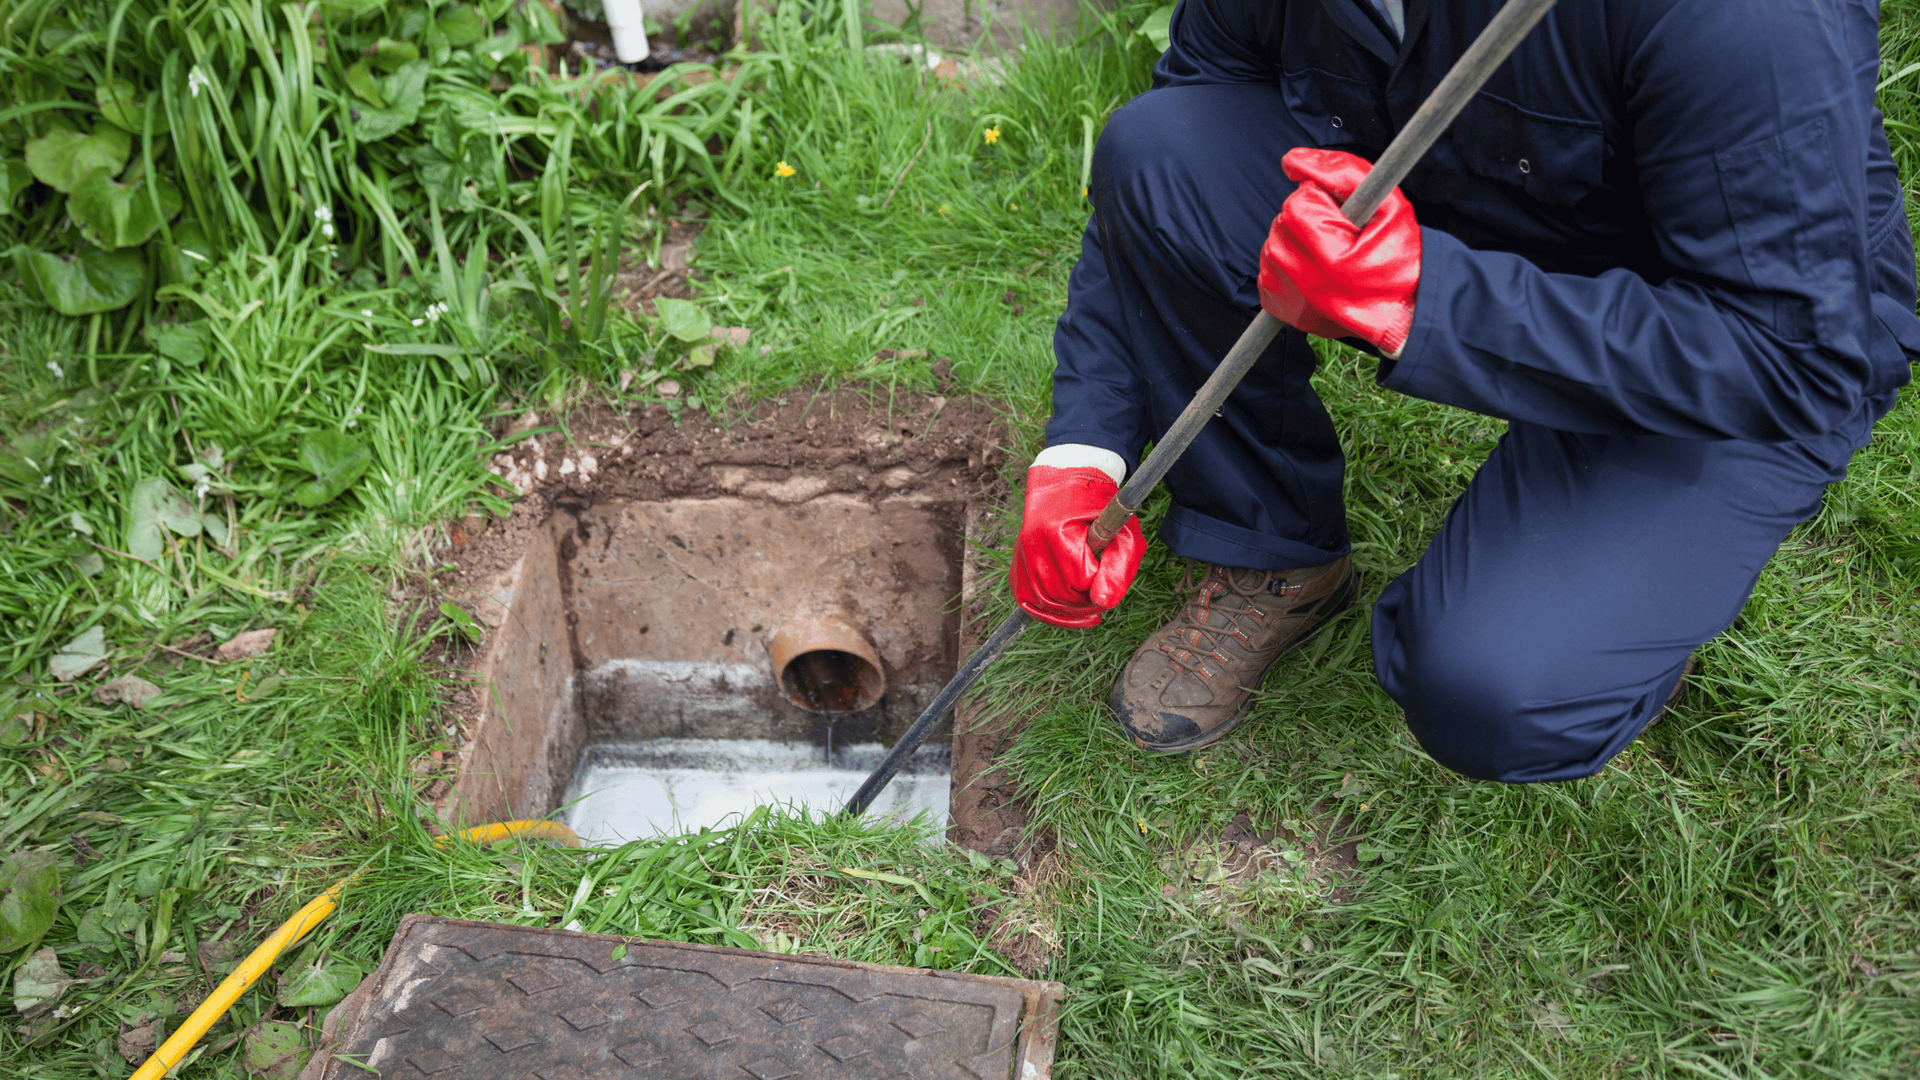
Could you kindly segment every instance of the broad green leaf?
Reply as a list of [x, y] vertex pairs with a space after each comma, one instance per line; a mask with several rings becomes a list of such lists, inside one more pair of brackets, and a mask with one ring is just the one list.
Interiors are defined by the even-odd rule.
[[24, 160], [10, 158], [0, 162], [0, 214], [11, 213], [12, 203], [17, 194], [29, 187], [34, 179]]
[[37, 941], [51, 925], [59, 905], [59, 878], [57, 864], [52, 854], [44, 851], [21, 851], [9, 856], [0, 866], [0, 954], [11, 953]]
[[248, 1073], [257, 1080], [296, 1080], [304, 1067], [309, 1053], [299, 1024], [281, 1021], [263, 1021], [247, 1032], [244, 1039], [245, 1049], [244, 1054]]
[[74, 569], [84, 577], [94, 577], [104, 572], [105, 568], [104, 558], [97, 552], [86, 552], [72, 558]]
[[89, 135], [70, 130], [56, 129], [39, 138], [27, 141], [25, 149], [26, 164], [34, 177], [64, 193], [71, 192], [87, 173], [103, 168], [116, 176], [126, 164], [130, 153], [130, 137], [126, 131], [111, 125], [101, 125]]
[[130, 899], [120, 898], [92, 909], [80, 919], [77, 928], [78, 939], [85, 944], [100, 946], [111, 946], [120, 942], [124, 934], [131, 933], [141, 920], [142, 914], [139, 905]]
[[[110, 123], [132, 134], [141, 134], [146, 120], [146, 95], [132, 83], [124, 79], [114, 79], [109, 82], [96, 85], [95, 100], [103, 117]], [[169, 132], [169, 123], [165, 109], [154, 109], [152, 115], [152, 133], [157, 135]]]
[[155, 897], [160, 891], [171, 872], [171, 867], [156, 860], [150, 860], [141, 864], [135, 874], [133, 889], [135, 895], [145, 898]]
[[117, 310], [132, 302], [139, 294], [146, 281], [146, 261], [136, 251], [104, 251], [90, 247], [72, 256], [63, 256], [41, 251], [16, 250], [16, 263], [22, 282], [29, 294], [66, 315], [90, 314]]
[[516, 55], [521, 42], [520, 35], [512, 29], [476, 44], [472, 53], [489, 67], [496, 67], [505, 62], [511, 56]]
[[299, 449], [299, 457], [302, 464], [315, 474], [315, 479], [299, 486], [294, 493], [294, 500], [304, 506], [319, 506], [334, 499], [364, 473], [371, 463], [372, 453], [354, 437], [338, 432], [313, 432], [302, 437]]
[[353, 93], [369, 105], [377, 109], [384, 109], [388, 104], [381, 92], [378, 79], [371, 73], [371, 60], [364, 57], [346, 70], [346, 82]]
[[33, 713], [8, 695], [4, 700], [0, 700], [0, 747], [12, 746], [29, 740], [32, 732], [33, 722]]
[[[182, 198], [175, 186], [164, 178], [156, 181], [154, 192], [149, 192], [146, 182], [129, 185], [117, 182], [103, 169], [96, 169], [81, 179], [68, 199], [68, 212], [81, 227], [82, 235], [91, 242], [107, 250], [138, 246], [145, 243], [166, 221], [179, 213]], [[160, 211], [155, 212], [156, 193]]]
[[204, 232], [196, 223], [185, 221], [172, 225], [170, 233], [175, 245], [173, 261], [176, 275], [180, 281], [191, 283], [212, 263], [214, 252]]
[[525, 40], [547, 44], [562, 44], [568, 40], [551, 11], [542, 3], [525, 3], [519, 5], [517, 10], [522, 22], [521, 31]]
[[297, 1007], [330, 1005], [342, 999], [357, 986], [367, 973], [365, 969], [352, 961], [323, 952], [313, 962], [300, 965], [280, 976], [278, 1000], [284, 1006]]
[[1167, 4], [1151, 12], [1142, 22], [1137, 31], [1139, 35], [1146, 39], [1157, 53], [1164, 53], [1170, 45], [1170, 22], [1175, 6], [1174, 4]]
[[161, 355], [185, 365], [197, 366], [205, 361], [210, 337], [206, 323], [201, 321], [188, 323], [169, 323], [150, 328], [150, 337], [155, 348]]
[[472, 44], [486, 36], [487, 27], [480, 17], [470, 5], [463, 4], [444, 11], [436, 17], [435, 26], [444, 35], [448, 45], [458, 47]]
[[717, 345], [709, 343], [702, 345], [698, 345], [689, 350], [686, 359], [686, 366], [696, 368], [710, 367], [714, 363]]
[[362, 142], [377, 141], [414, 124], [425, 101], [425, 86], [430, 67], [429, 61], [416, 59], [403, 64], [383, 85], [382, 93], [388, 104], [385, 108], [362, 110], [354, 134]]
[[14, 1005], [19, 1012], [27, 1016], [36, 1016], [52, 1008], [69, 987], [80, 980], [67, 978], [62, 970], [54, 949], [44, 948], [37, 951], [14, 971]]
[[156, 561], [162, 557], [165, 531], [169, 530], [186, 537], [198, 535], [201, 530], [201, 521], [192, 503], [165, 479], [156, 477], [143, 480], [136, 484], [129, 501], [128, 553], [150, 562]]
[[705, 341], [711, 341], [712, 324], [706, 312], [698, 305], [691, 301], [663, 297], [654, 299], [662, 328], [679, 340], [695, 344]]
[[[69, 682], [105, 660], [107, 650], [103, 629], [97, 625], [83, 632], [56, 652], [49, 662], [49, 673], [58, 681]], [[0, 947], [0, 952], [7, 951]]]
[[203, 515], [201, 520], [205, 531], [215, 544], [223, 548], [228, 547], [229, 529], [226, 519], [214, 514], [209, 513]]
[[398, 72], [404, 65], [421, 59], [418, 47], [408, 42], [381, 37], [375, 44], [375, 50], [370, 58], [374, 66], [390, 73]]

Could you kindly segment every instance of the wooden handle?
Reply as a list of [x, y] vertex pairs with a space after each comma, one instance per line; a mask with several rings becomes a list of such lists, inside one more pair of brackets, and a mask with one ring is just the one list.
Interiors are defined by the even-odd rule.
[[1088, 528], [1087, 542], [1094, 555], [1099, 556], [1132, 517], [1135, 511], [1126, 507], [1117, 494], [1105, 507], [1100, 515]]

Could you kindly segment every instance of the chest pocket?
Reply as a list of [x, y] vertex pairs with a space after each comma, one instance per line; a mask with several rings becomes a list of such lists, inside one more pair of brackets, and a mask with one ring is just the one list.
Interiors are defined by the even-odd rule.
[[1474, 173], [1520, 187], [1535, 201], [1570, 208], [1603, 185], [1605, 134], [1597, 122], [1552, 118], [1533, 113], [1482, 91], [1471, 100], [1454, 123], [1451, 138], [1459, 157]]
[[1283, 74], [1281, 81], [1284, 99], [1295, 121], [1318, 146], [1357, 145], [1376, 151], [1384, 150], [1390, 139], [1390, 130], [1373, 89], [1365, 82], [1346, 78], [1315, 69]]

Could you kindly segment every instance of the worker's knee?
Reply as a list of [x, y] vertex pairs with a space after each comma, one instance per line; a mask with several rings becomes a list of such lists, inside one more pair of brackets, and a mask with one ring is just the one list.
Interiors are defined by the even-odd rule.
[[1376, 674], [1385, 690], [1402, 706], [1410, 732], [1433, 759], [1453, 771], [1472, 778], [1515, 783], [1575, 779], [1594, 774], [1631, 739], [1632, 703], [1582, 691], [1577, 685], [1580, 665], [1570, 656], [1543, 656], [1531, 641], [1520, 640], [1497, 620], [1449, 609], [1413, 613], [1384, 595], [1374, 614]]
[[1111, 224], [1149, 223], [1164, 215], [1166, 208], [1154, 206], [1156, 191], [1190, 189], [1194, 179], [1188, 170], [1194, 158], [1181, 144], [1181, 115], [1186, 112], [1180, 95], [1159, 91], [1141, 95], [1111, 115], [1096, 144], [1092, 162], [1091, 182], [1096, 206]]
[[[1277, 87], [1252, 85], [1167, 86], [1138, 96], [1111, 115], [1096, 145], [1092, 162], [1091, 193], [1104, 227], [1121, 227], [1133, 235], [1174, 243], [1230, 228], [1236, 233], [1250, 233], [1256, 244], [1292, 184], [1283, 175], [1279, 161], [1286, 151], [1306, 139], [1288, 115]], [[1252, 208], [1252, 222], [1238, 220]]]

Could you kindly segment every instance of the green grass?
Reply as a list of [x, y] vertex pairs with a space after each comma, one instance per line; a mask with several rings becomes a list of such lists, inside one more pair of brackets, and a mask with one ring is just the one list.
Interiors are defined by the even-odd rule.
[[[1032, 42], [1004, 86], [941, 91], [891, 63], [847, 56], [837, 2], [804, 27], [793, 4], [754, 69], [648, 118], [531, 87], [498, 99], [509, 133], [477, 140], [478, 113], [440, 118], [404, 143], [348, 153], [323, 140], [348, 102], [342, 51], [317, 65], [314, 124], [265, 65], [310, 62], [249, 43], [290, 32], [278, 9], [132, 3], [128, 25], [200, 35], [203, 60], [232, 91], [232, 125], [136, 34], [119, 30], [114, 71], [171, 89], [229, 148], [218, 174], [172, 141], [156, 153], [208, 202], [194, 217], [237, 237], [163, 295], [166, 259], [137, 304], [105, 316], [56, 316], [0, 275], [1, 615], [13, 631], [0, 651], [16, 722], [0, 723], [0, 849], [55, 852], [65, 885], [45, 946], [102, 972], [61, 999], [76, 1015], [0, 1033], [0, 1073], [68, 1080], [129, 1072], [112, 1045], [124, 1025], [184, 1015], [211, 984], [194, 946], [220, 936], [250, 945], [307, 898], [361, 865], [367, 872], [290, 970], [327, 956], [372, 965], [403, 911], [459, 916], [1008, 973], [980, 939], [990, 908], [1029, 918], [1060, 946], [1046, 974], [1071, 986], [1059, 1064], [1062, 1076], [1905, 1077], [1920, 1071], [1920, 408], [1909, 391], [1814, 519], [1794, 531], [1732, 630], [1706, 647], [1694, 696], [1593, 780], [1527, 788], [1463, 782], [1426, 759], [1371, 676], [1364, 621], [1352, 616], [1271, 681], [1245, 732], [1191, 759], [1145, 758], [1114, 737], [1099, 704], [1132, 645], [1174, 606], [1179, 564], [1155, 547], [1130, 599], [1099, 632], [1028, 631], [983, 691], [1030, 722], [1015, 759], [1058, 854], [1023, 873], [896, 834], [767, 814], [689, 844], [640, 843], [611, 854], [431, 843], [413, 761], [446, 743], [425, 580], [446, 518], [501, 505], [480, 468], [497, 414], [605, 396], [621, 368], [673, 365], [684, 352], [659, 325], [610, 315], [596, 336], [570, 274], [613, 234], [646, 246], [680, 194], [704, 195], [703, 305], [714, 322], [752, 326], [756, 348], [675, 377], [723, 411], [817, 375], [878, 394], [935, 389], [927, 359], [874, 360], [880, 348], [952, 357], [958, 386], [1007, 401], [1016, 452], [1035, 449], [1045, 411], [1051, 332], [1086, 215], [1080, 193], [1087, 134], [1146, 82], [1147, 45], [1091, 34], [1072, 48]], [[1354, 550], [1372, 592], [1410, 565], [1500, 431], [1494, 422], [1378, 391], [1363, 357], [1332, 348], [1316, 384], [1344, 433]], [[1169, 853], [1241, 812], [1303, 832], [1345, 815], [1367, 839], [1349, 899], [1283, 870], [1229, 904], [1183, 879]], [[237, 526], [227, 541], [181, 536], [149, 563], [124, 558], [136, 482], [181, 471], [211, 445], [226, 458], [203, 506]], [[142, 673], [165, 695], [138, 713], [47, 678], [47, 657], [93, 624], [106, 630], [110, 674]], [[317, 508], [294, 502], [305, 435], [351, 433], [373, 453], [366, 478]], [[88, 102], [111, 33], [105, 16], [69, 65], [12, 24], [13, 93], [32, 77]], [[264, 169], [316, 169], [339, 216], [337, 261], [290, 203], [244, 174], [258, 132]], [[209, 1038], [185, 1077], [245, 1076], [236, 1037], [262, 1018], [312, 1020], [262, 985]], [[263, 625], [281, 629], [269, 654], [216, 667], [153, 648]], [[1920, 166], [1920, 77], [1909, 74], [1881, 94], [1904, 178]], [[52, 196], [22, 195], [0, 224], [13, 244], [67, 244]], [[1888, 75], [1920, 59], [1920, 2], [1888, 0], [1883, 13]], [[690, 152], [652, 164], [650, 138], [675, 116], [717, 142], [712, 175]], [[436, 67], [434, 106], [452, 113], [483, 78], [457, 56]], [[404, 4], [322, 7], [364, 36], [402, 29]], [[151, 349], [147, 327], [199, 321], [203, 356]], [[454, 160], [476, 184], [470, 205], [434, 189]], [[103, 939], [90, 929], [125, 900], [137, 925]], [[0, 120], [0, 159], [33, 134]], [[21, 16], [59, 20], [59, 6], [25, 4]], [[649, 179], [623, 224], [614, 208]], [[433, 301], [448, 315], [413, 328]]]

